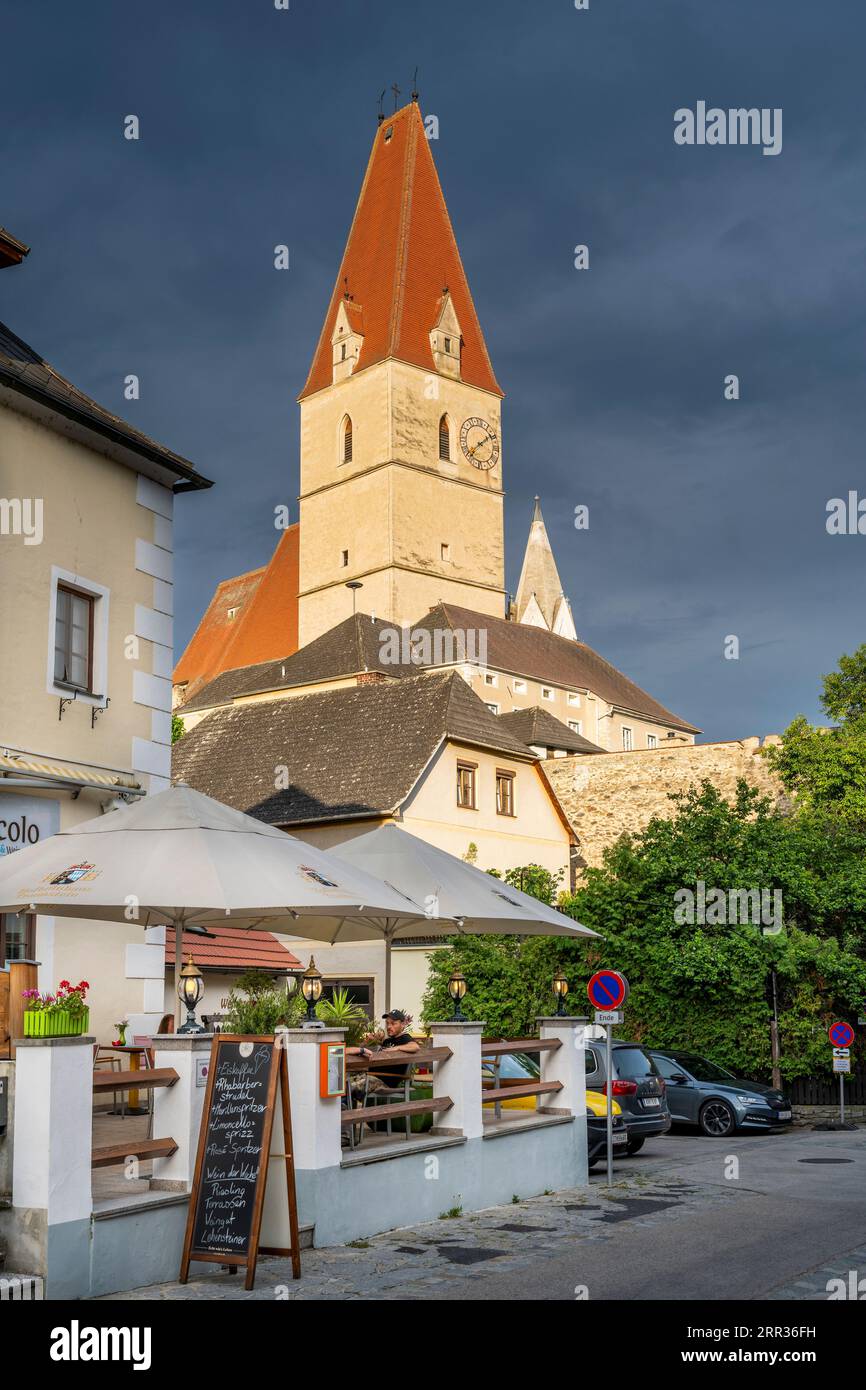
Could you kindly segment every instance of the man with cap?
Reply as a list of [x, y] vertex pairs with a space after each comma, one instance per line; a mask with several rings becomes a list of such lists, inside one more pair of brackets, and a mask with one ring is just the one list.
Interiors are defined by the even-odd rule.
[[[391, 1091], [397, 1087], [406, 1079], [411, 1063], [407, 1059], [419, 1051], [419, 1043], [406, 1031], [407, 1015], [399, 1009], [392, 1009], [383, 1015], [387, 1036], [375, 1051], [363, 1046], [347, 1048], [345, 1052], [373, 1060], [365, 1088], [363, 1075], [359, 1075], [353, 1085], [353, 1092], [357, 1091], [360, 1095]], [[389, 1060], [387, 1065], [379, 1062], [379, 1056], [386, 1051], [390, 1051], [394, 1059], [393, 1063]]]

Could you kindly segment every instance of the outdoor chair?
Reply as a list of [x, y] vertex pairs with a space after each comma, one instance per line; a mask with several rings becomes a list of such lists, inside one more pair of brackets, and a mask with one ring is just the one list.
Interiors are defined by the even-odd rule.
[[[408, 1103], [411, 1099], [411, 1094], [416, 1068], [410, 1064], [406, 1076], [388, 1091], [369, 1093], [369, 1077], [376, 1074], [375, 1069], [370, 1069], [367, 1073], [367, 1083], [365, 1087], [364, 1105], [384, 1106], [383, 1121], [369, 1122], [376, 1125], [385, 1122], [387, 1136], [392, 1136], [392, 1119], [387, 1113], [388, 1107], [396, 1103]], [[411, 1117], [403, 1116], [407, 1141], [411, 1138]]]
[[[93, 1065], [94, 1071], [99, 1068], [107, 1068], [112, 1071], [121, 1071], [121, 1059], [113, 1050], [94, 1042], [93, 1049]], [[112, 1101], [113, 1107], [116, 1111], [118, 1105], [117, 1094], [115, 1090]]]

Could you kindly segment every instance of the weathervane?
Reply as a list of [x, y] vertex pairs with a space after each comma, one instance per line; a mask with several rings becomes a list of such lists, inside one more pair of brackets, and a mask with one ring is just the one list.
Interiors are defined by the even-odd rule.
[[384, 120], [383, 101], [386, 89], [383, 89], [378, 99], [378, 111], [377, 120], [380, 125]]
[[398, 98], [402, 91], [396, 83], [391, 85], [391, 90], [394, 95], [394, 110], [396, 113]]
[[417, 89], [417, 82], [418, 68], [416, 65], [413, 78], [413, 89], [411, 95], [411, 100], [416, 103], [419, 101], [419, 93]]

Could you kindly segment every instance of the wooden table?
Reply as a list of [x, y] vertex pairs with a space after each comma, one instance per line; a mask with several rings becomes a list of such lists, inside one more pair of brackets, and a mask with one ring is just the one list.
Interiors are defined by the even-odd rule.
[[[135, 1044], [125, 1044], [117, 1047], [112, 1047], [111, 1051], [129, 1056], [129, 1070], [136, 1071], [141, 1070], [141, 1057], [147, 1053], [147, 1046]], [[131, 1089], [128, 1093], [128, 1101], [125, 1113], [129, 1115], [145, 1115], [149, 1113], [147, 1109], [139, 1107], [139, 1093], [137, 1089]], [[109, 1112], [116, 1115], [124, 1113], [122, 1110]]]

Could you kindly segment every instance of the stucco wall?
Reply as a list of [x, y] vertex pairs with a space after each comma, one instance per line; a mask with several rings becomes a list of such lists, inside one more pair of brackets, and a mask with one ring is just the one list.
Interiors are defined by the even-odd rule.
[[[604, 849], [613, 844], [624, 831], [639, 832], [653, 816], [669, 817], [674, 809], [669, 794], [683, 792], [708, 778], [728, 800], [733, 800], [738, 779], [743, 778], [782, 805], [788, 804], [780, 783], [771, 773], [760, 751], [761, 739], [753, 736], [739, 741], [669, 747], [623, 753], [577, 756], [545, 761], [544, 769], [579, 839], [581, 856], [588, 866], [600, 866]], [[763, 743], [776, 741], [776, 736], [768, 736]]]

